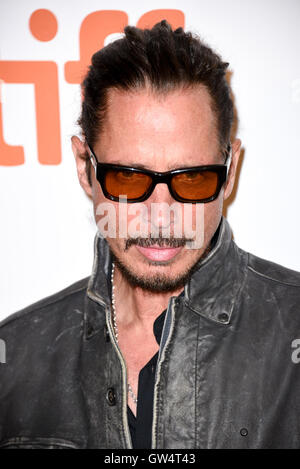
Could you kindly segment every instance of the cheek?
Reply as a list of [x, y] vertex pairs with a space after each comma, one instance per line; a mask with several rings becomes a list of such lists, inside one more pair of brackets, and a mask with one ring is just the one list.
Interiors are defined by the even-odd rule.
[[93, 206], [94, 218], [98, 229], [102, 234], [105, 238], [114, 228], [115, 212], [114, 202], [106, 198], [103, 193], [100, 185], [97, 180], [93, 177], [92, 184], [92, 192]]
[[107, 202], [109, 202], [109, 200], [105, 198], [103, 194], [99, 184], [94, 182], [93, 181], [92, 188], [93, 208], [95, 220], [97, 224], [98, 222], [100, 217], [97, 214], [97, 208], [98, 210], [100, 204]]
[[222, 194], [215, 200], [211, 202], [203, 204], [182, 204], [186, 205], [182, 210], [183, 216], [183, 220], [182, 224], [185, 236], [185, 237], [189, 238], [189, 233], [193, 234], [197, 233], [198, 237], [203, 237], [204, 243], [208, 243], [215, 230], [218, 226], [222, 215], [223, 201]]
[[212, 202], [205, 204], [204, 217], [204, 225], [205, 235], [207, 246], [218, 227], [222, 216], [223, 202], [223, 189], [220, 193], [218, 198]]
[[125, 244], [125, 240], [130, 237], [140, 236], [140, 222], [142, 218], [139, 214], [139, 204], [131, 204], [114, 202], [104, 196], [101, 187], [93, 186], [93, 206], [94, 216], [98, 230], [107, 241], [119, 251], [124, 250]]

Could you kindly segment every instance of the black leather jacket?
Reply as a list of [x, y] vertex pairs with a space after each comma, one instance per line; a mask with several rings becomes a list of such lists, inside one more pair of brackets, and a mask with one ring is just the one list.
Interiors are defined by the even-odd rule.
[[[152, 448], [300, 448], [300, 353], [296, 347], [300, 338], [300, 274], [259, 258], [238, 248], [232, 239], [229, 223], [223, 218], [217, 243], [185, 287], [184, 296], [170, 298], [163, 330], [155, 381], [152, 438]], [[126, 367], [113, 333], [110, 305], [110, 284], [111, 258], [106, 240], [96, 235], [94, 265], [91, 277], [81, 280], [62, 291], [38, 302], [9, 317], [1, 323], [0, 338], [6, 342], [6, 363], [0, 363], [0, 447], [33, 448], [131, 448], [131, 441], [127, 418]]]

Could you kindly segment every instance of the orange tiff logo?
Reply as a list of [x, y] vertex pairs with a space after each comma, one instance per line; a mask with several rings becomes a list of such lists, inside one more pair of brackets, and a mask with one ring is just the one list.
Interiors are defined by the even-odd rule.
[[[35, 109], [37, 136], [38, 159], [41, 164], [56, 165], [61, 162], [60, 110], [59, 103], [58, 70], [57, 63], [52, 61], [0, 61], [0, 83], [10, 83], [33, 84], [35, 93]], [[122, 33], [128, 22], [128, 16], [124, 11], [112, 10], [94, 11], [83, 19], [79, 33], [79, 61], [67, 61], [64, 66], [64, 77], [67, 83], [74, 84], [80, 84], [90, 63], [91, 55], [102, 47], [107, 36], [114, 33]], [[56, 36], [58, 28], [57, 18], [50, 10], [40, 9], [33, 12], [29, 21], [29, 27], [34, 38], [40, 41], [50, 41]], [[141, 16], [137, 24], [139, 28], [150, 28], [156, 23], [165, 18], [174, 28], [184, 27], [184, 15], [182, 11], [174, 9], [159, 9], [150, 11]], [[3, 131], [2, 108], [0, 99], [0, 166], [14, 166], [24, 164], [25, 160], [23, 147], [8, 145], [4, 140]]]

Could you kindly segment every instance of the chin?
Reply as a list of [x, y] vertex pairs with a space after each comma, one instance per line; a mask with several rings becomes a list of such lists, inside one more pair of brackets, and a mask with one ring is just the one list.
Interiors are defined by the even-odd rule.
[[191, 263], [180, 260], [164, 261], [151, 261], [147, 259], [143, 262], [133, 261], [133, 263], [127, 262], [114, 255], [113, 256], [113, 260], [115, 264], [120, 271], [122, 275], [132, 287], [138, 287], [153, 293], [169, 293], [183, 289], [185, 285], [196, 268], [199, 258], [195, 261]]

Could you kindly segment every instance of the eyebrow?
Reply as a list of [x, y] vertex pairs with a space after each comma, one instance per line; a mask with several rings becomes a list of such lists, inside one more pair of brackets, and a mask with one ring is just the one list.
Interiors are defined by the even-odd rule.
[[[129, 167], [143, 170], [154, 171], [153, 169], [148, 167], [148, 166], [141, 163], [131, 163], [123, 164], [117, 161], [117, 162], [112, 161], [110, 164]], [[172, 167], [169, 166], [167, 170], [164, 172], [168, 172], [174, 170], [187, 168], [191, 167], [202, 166], [200, 165], [187, 166], [179, 163], [178, 165], [172, 165]], [[90, 150], [96, 159], [99, 163], [103, 163], [103, 161], [99, 161], [98, 157], [96, 156], [92, 147], [88, 146]]]
[[[143, 170], [155, 171], [153, 169], [148, 167], [148, 166], [141, 163], [126, 163], [126, 164], [118, 162], [110, 162], [110, 164], [112, 164], [129, 167], [135, 168]], [[188, 166], [186, 165], [179, 164], [177, 165], [172, 165], [172, 167], [169, 166], [167, 170], [165, 171], [171, 171], [171, 170], [187, 168], [197, 166], [201, 166], [199, 165]]]

